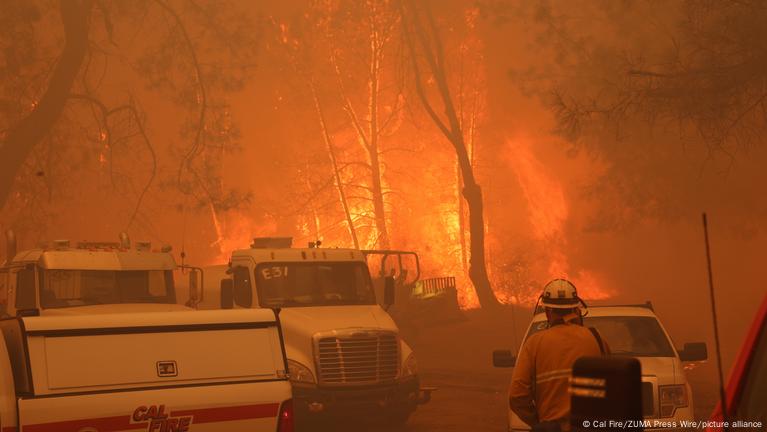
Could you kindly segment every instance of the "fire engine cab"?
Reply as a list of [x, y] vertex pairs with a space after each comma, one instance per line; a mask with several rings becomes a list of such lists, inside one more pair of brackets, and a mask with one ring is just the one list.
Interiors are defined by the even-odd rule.
[[292, 432], [294, 423], [287, 363], [278, 310], [196, 311], [176, 304], [172, 270], [177, 268], [168, 248], [153, 251], [148, 243], [139, 243], [132, 248], [127, 235], [121, 235], [119, 243], [102, 243], [57, 241], [32, 250], [16, 252], [14, 235], [8, 234], [8, 259], [0, 270], [3, 316], [0, 320], [0, 431], [78, 432], [95, 431], [197, 432], [231, 431]]
[[250, 248], [233, 251], [230, 264], [205, 268], [205, 280], [202, 293], [190, 292], [191, 303], [199, 309], [279, 308], [285, 339], [289, 370], [299, 425], [305, 419], [360, 415], [393, 423], [404, 423], [419, 404], [428, 402], [431, 388], [420, 388], [415, 356], [409, 345], [401, 338], [399, 329], [385, 309], [394, 302], [394, 279], [387, 278], [379, 306], [364, 254], [361, 250], [336, 248], [320, 248], [315, 244], [305, 248], [293, 248], [291, 238], [256, 238]]
[[138, 242], [132, 248], [130, 240], [126, 234], [120, 234], [120, 242], [79, 242], [74, 244], [67, 240], [54, 241], [33, 249], [17, 252], [14, 234], [9, 231], [6, 235], [8, 249], [6, 262], [0, 269], [0, 316], [33, 315], [50, 315], [152, 311], [171, 311], [188, 309], [176, 304], [173, 272], [177, 267], [168, 247], [153, 250], [150, 243]]

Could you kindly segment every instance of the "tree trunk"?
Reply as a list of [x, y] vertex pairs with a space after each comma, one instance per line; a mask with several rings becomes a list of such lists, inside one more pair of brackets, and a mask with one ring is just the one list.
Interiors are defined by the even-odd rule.
[[334, 147], [332, 143], [327, 129], [321, 104], [317, 95], [314, 83], [310, 81], [309, 84], [311, 88], [313, 98], [321, 129], [322, 136], [325, 143], [332, 166], [335, 182], [339, 196], [340, 201], [346, 220], [348, 229], [354, 248], [359, 250], [359, 243], [355, 228], [344, 189], [338, 166]]
[[[462, 265], [464, 272], [468, 271], [468, 260], [466, 228], [466, 218], [464, 201], [460, 192], [462, 183], [461, 167], [458, 161], [456, 163], [456, 172], [458, 196], [459, 237], [460, 241]], [[475, 102], [472, 106], [470, 116], [467, 134], [467, 144], [470, 164], [473, 171], [474, 165], [476, 121], [477, 114], [476, 97], [475, 91]], [[461, 116], [461, 128], [463, 129], [463, 122]], [[461, 114], [465, 111], [461, 107]]]
[[16, 177], [33, 148], [46, 137], [60, 117], [65, 106], [71, 89], [82, 64], [88, 47], [89, 17], [92, 4], [90, 0], [60, 0], [60, 12], [64, 28], [66, 41], [62, 53], [52, 75], [46, 91], [30, 114], [9, 130], [0, 150], [0, 209], [7, 203]]
[[459, 237], [461, 257], [461, 262], [464, 273], [468, 272], [468, 254], [467, 247], [466, 224], [466, 220], [464, 199], [461, 192], [462, 190], [462, 180], [460, 164], [456, 160], [456, 180], [458, 221]]
[[382, 46], [378, 29], [373, 26], [370, 35], [370, 57], [368, 85], [368, 97], [367, 112], [369, 120], [367, 131], [365, 131], [354, 107], [346, 92], [339, 66], [334, 57], [330, 57], [335, 69], [341, 95], [348, 115], [357, 135], [360, 144], [366, 154], [370, 172], [370, 186], [366, 188], [370, 194], [373, 205], [374, 220], [377, 234], [376, 249], [388, 249], [390, 245], [389, 235], [386, 220], [385, 205], [383, 195], [382, 178], [379, 145], [379, 138], [381, 133], [379, 119], [379, 97], [381, 68]]
[[485, 231], [481, 189], [475, 180], [471, 158], [468, 153], [461, 126], [451, 95], [447, 80], [442, 46], [433, 17], [427, 7], [427, 21], [430, 31], [428, 35], [420, 22], [415, 2], [411, 0], [407, 2], [413, 15], [411, 18], [414, 30], [423, 54], [438, 88], [447, 122], [443, 121], [430, 102], [423, 85], [415, 45], [412, 40], [403, 1], [401, 7], [404, 36], [410, 53], [418, 96], [428, 114], [443, 134], [451, 143], [455, 149], [463, 181], [463, 195], [466, 200], [469, 214], [470, 244], [469, 275], [482, 308], [493, 308], [499, 305], [491, 286], [486, 267], [485, 254]]
[[[380, 133], [378, 121], [378, 112], [382, 48], [378, 30], [374, 25], [371, 30], [370, 50], [369, 91], [368, 113], [370, 118], [367, 149], [371, 168], [371, 183], [375, 222], [378, 235], [377, 248], [384, 249], [389, 249], [389, 238], [386, 224], [385, 211], [381, 178], [379, 146], [379, 137]], [[371, 17], [371, 22], [375, 22], [375, 17]]]
[[385, 206], [383, 196], [383, 191], [381, 178], [380, 163], [377, 144], [375, 150], [371, 150], [370, 155], [370, 162], [372, 186], [371, 189], [376, 227], [378, 235], [377, 248], [382, 249], [388, 249], [390, 246], [389, 236], [385, 216]]
[[490, 307], [497, 306], [498, 302], [492, 289], [486, 268], [485, 251], [485, 229], [483, 213], [483, 200], [480, 187], [476, 184], [468, 185], [467, 183], [464, 188], [463, 194], [466, 200], [469, 210], [470, 244], [471, 254], [469, 268], [469, 275], [475, 287], [480, 304], [484, 307]]
[[484, 308], [491, 308], [499, 305], [494, 293], [488, 276], [485, 255], [485, 230], [483, 200], [480, 186], [475, 181], [470, 157], [467, 151], [462, 135], [458, 133], [454, 133], [451, 140], [456, 150], [464, 182], [463, 195], [466, 200], [469, 216], [470, 242], [469, 276], [475, 288], [480, 305]]

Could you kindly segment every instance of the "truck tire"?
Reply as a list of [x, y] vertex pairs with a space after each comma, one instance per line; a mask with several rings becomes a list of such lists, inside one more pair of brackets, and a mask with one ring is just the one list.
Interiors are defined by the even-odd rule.
[[395, 409], [387, 413], [384, 422], [389, 426], [397, 427], [404, 426], [407, 422], [413, 410], [405, 408], [401, 408], [399, 409]]

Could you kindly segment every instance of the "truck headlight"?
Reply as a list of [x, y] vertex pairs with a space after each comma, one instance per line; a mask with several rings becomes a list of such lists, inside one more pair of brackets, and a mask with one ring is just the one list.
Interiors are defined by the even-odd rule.
[[303, 383], [315, 383], [315, 379], [313, 374], [309, 368], [302, 364], [294, 360], [288, 359], [289, 376], [290, 382]]
[[688, 407], [688, 397], [686, 387], [685, 385], [667, 385], [665, 386], [659, 386], [660, 411], [661, 417], [672, 417], [674, 414], [677, 408]]
[[401, 378], [405, 378], [417, 375], [417, 363], [416, 358], [414, 353], [411, 353], [407, 358], [403, 364], [402, 369]]

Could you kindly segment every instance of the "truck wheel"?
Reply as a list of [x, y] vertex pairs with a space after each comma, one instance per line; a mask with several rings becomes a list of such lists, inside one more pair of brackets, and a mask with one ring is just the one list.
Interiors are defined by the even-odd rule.
[[385, 423], [390, 426], [404, 426], [407, 422], [409, 418], [413, 411], [409, 409], [398, 409], [390, 412], [386, 415]]

